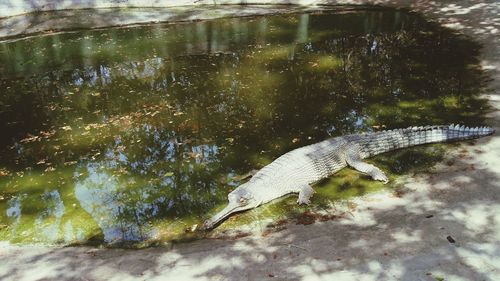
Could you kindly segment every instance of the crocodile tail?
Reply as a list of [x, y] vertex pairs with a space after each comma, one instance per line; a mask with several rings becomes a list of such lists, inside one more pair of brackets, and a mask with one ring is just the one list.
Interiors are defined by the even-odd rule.
[[492, 134], [496, 131], [492, 128], [488, 127], [467, 127], [453, 124], [446, 127], [446, 125], [443, 129], [446, 133], [446, 138], [442, 141], [452, 141], [478, 138]]
[[404, 129], [399, 129], [383, 131], [371, 134], [364, 134], [358, 141], [362, 149], [362, 157], [368, 157], [389, 151], [397, 149], [430, 143], [444, 142], [448, 142], [469, 139], [473, 139], [493, 134], [495, 132], [492, 128], [486, 127], [475, 127], [475, 128], [452, 124], [448, 126], [437, 126], [411, 127]]

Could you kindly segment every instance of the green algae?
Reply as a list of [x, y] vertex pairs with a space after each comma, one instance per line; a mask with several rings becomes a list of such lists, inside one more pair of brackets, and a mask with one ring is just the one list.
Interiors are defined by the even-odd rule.
[[[203, 22], [78, 32], [30, 38], [0, 44], [0, 131], [0, 239], [21, 243], [133, 245], [140, 246], [177, 240], [195, 239], [203, 235], [192, 230], [206, 218], [224, 206], [228, 192], [246, 180], [242, 176], [269, 163], [287, 151], [334, 136], [380, 129], [432, 124], [462, 123], [466, 125], [481, 125], [487, 104], [479, 96], [484, 78], [478, 67], [477, 56], [480, 46], [416, 15], [396, 10], [371, 9], [337, 13], [319, 13], [224, 19]], [[219, 227], [221, 232], [257, 222], [277, 221], [298, 216], [306, 211], [327, 209], [337, 202], [386, 188], [396, 188], [394, 184], [384, 185], [347, 168], [317, 184], [312, 206], [298, 206], [293, 195], [233, 217]], [[447, 145], [429, 145], [384, 154], [369, 160], [386, 171], [393, 183], [399, 176], [424, 171], [443, 159]]]

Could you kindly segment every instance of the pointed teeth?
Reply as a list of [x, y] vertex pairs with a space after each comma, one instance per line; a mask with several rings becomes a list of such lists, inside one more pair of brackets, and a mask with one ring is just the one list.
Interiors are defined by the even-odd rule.
[[455, 130], [459, 130], [460, 128], [460, 126], [458, 124], [454, 126], [456, 127], [452, 128]]
[[454, 124], [451, 124], [449, 127], [449, 129], [453, 129], [454, 128]]
[[459, 129], [462, 131], [464, 131], [466, 128], [463, 124]]

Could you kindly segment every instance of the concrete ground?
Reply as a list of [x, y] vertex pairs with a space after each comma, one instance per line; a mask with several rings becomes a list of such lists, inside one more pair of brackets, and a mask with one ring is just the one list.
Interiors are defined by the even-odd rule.
[[496, 1], [328, 1], [328, 3], [373, 3], [408, 7], [423, 13], [431, 19], [471, 36], [483, 44], [482, 65], [491, 78], [487, 95], [493, 110], [489, 114], [489, 125], [497, 130], [496, 134], [472, 144], [464, 143], [448, 156], [447, 164], [438, 165], [433, 171], [410, 178], [405, 185], [406, 192], [395, 194], [387, 192], [370, 195], [356, 200], [357, 208], [344, 218], [307, 225], [286, 225], [283, 230], [265, 235], [260, 234], [234, 239], [207, 239], [165, 247], [137, 250], [78, 247], [57, 248], [42, 246], [16, 246], [4, 242], [0, 243], [0, 280], [255, 280], [500, 280], [500, 139], [498, 135], [500, 125], [500, 3]]

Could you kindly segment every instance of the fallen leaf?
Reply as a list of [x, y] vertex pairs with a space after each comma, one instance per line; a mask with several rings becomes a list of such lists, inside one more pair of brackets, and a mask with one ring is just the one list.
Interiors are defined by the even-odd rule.
[[0, 169], [0, 176], [7, 176], [11, 174], [5, 169]]
[[47, 167], [44, 171], [46, 172], [50, 172], [55, 171], [55, 168], [53, 167]]
[[447, 236], [446, 239], [451, 243], [455, 243], [456, 242], [455, 239], [450, 236]]

